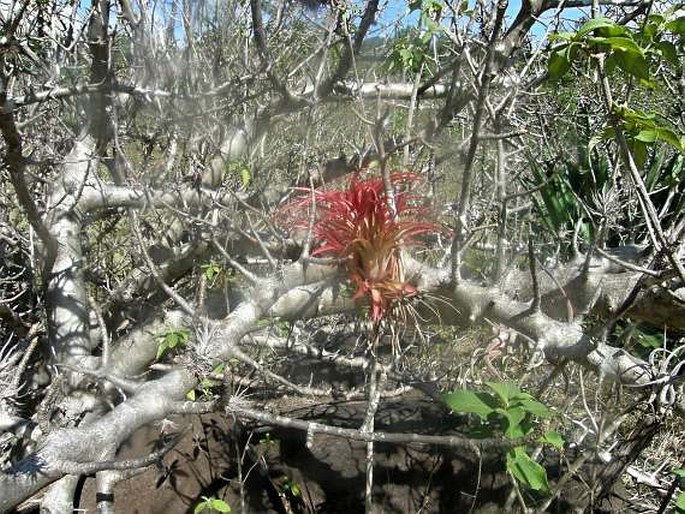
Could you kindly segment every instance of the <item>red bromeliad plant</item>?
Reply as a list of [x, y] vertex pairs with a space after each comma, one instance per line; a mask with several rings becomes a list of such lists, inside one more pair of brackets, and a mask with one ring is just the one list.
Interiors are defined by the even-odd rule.
[[416, 235], [437, 230], [437, 225], [417, 221], [417, 216], [425, 211], [420, 204], [422, 197], [408, 193], [406, 188], [421, 180], [417, 175], [409, 173], [397, 173], [390, 176], [393, 187], [398, 190], [394, 195], [394, 210], [391, 205], [382, 178], [362, 179], [356, 174], [352, 177], [347, 188], [343, 190], [327, 190], [323, 189], [307, 190], [308, 195], [299, 198], [284, 208], [289, 212], [295, 212], [295, 224], [300, 228], [308, 228], [312, 204], [316, 205], [312, 235], [319, 244], [312, 256], [329, 256], [344, 260], [350, 280], [358, 287], [352, 299], [357, 300], [367, 297], [370, 304], [372, 321], [379, 322], [399, 299], [417, 294], [416, 288], [405, 281], [401, 261], [401, 247], [416, 244]]

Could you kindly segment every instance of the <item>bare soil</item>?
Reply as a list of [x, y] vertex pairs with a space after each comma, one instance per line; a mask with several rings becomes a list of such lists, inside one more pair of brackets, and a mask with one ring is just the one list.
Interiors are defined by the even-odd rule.
[[[329, 436], [317, 435], [308, 447], [303, 432], [269, 427], [247, 426], [226, 416], [208, 415], [175, 419], [176, 430], [186, 429], [186, 434], [176, 447], [164, 457], [162, 466], [151, 469], [115, 487], [114, 506], [116, 513], [191, 513], [203, 496], [225, 499], [234, 513], [364, 513], [365, 444]], [[475, 455], [415, 444], [408, 445], [378, 444], [376, 450], [374, 499], [378, 513], [420, 513], [502, 512], [512, 487], [504, 469], [502, 454], [484, 455], [481, 463]], [[386, 401], [378, 415], [377, 429], [412, 432], [452, 430], [455, 420], [432, 402], [417, 395], [409, 400]], [[363, 420], [364, 402], [339, 402], [300, 408], [287, 414], [342, 426], [358, 427]], [[122, 457], [144, 448], [151, 449], [160, 441], [160, 426], [142, 429], [122, 452]], [[574, 512], [574, 506], [584, 489], [580, 483], [572, 482], [564, 489], [561, 499], [552, 504], [549, 512]], [[615, 490], [594, 512], [630, 512], [627, 504], [621, 500], [621, 492]], [[84, 480], [79, 508], [95, 513], [94, 478]], [[558, 469], [553, 464], [549, 466], [550, 481], [554, 481]]]

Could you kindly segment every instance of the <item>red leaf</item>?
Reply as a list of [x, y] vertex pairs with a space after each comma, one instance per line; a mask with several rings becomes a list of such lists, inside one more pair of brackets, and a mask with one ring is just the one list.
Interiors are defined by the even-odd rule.
[[370, 303], [372, 321], [378, 321], [385, 316], [395, 302], [403, 298], [417, 293], [417, 289], [404, 281], [400, 253], [402, 247], [418, 244], [416, 237], [422, 234], [439, 230], [436, 224], [417, 221], [418, 216], [427, 218], [422, 196], [408, 193], [407, 189], [419, 182], [420, 177], [410, 173], [396, 173], [389, 178], [397, 191], [394, 195], [395, 214], [390, 206], [382, 178], [361, 179], [358, 175], [352, 177], [347, 188], [343, 190], [302, 190], [304, 194], [280, 210], [278, 216], [282, 218], [284, 225], [290, 225], [300, 229], [308, 229], [313, 202], [315, 206], [315, 220], [312, 228], [314, 238], [319, 243], [312, 255], [326, 255], [345, 260], [349, 278], [358, 287], [352, 299], [357, 300], [367, 296]]

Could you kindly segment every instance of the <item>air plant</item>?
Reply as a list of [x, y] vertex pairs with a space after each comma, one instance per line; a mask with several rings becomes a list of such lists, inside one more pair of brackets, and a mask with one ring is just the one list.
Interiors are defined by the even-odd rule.
[[426, 215], [422, 196], [410, 193], [406, 190], [419, 181], [421, 177], [410, 173], [397, 173], [390, 176], [390, 181], [395, 191], [390, 199], [382, 179], [378, 178], [363, 179], [356, 173], [350, 180], [347, 188], [340, 190], [320, 188], [312, 190], [302, 189], [304, 194], [283, 208], [286, 218], [298, 228], [308, 229], [314, 208], [312, 231], [316, 246], [311, 256], [333, 257], [343, 262], [351, 282], [357, 287], [352, 300], [369, 299], [371, 321], [377, 322], [386, 317], [400, 300], [417, 294], [417, 289], [405, 280], [401, 254], [401, 249], [417, 244], [416, 236], [437, 230], [436, 224], [418, 221], [418, 217]]

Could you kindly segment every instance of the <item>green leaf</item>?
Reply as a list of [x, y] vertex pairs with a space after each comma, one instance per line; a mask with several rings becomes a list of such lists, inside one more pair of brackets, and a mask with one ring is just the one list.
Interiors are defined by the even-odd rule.
[[608, 45], [613, 50], [618, 50], [643, 55], [642, 49], [630, 37], [615, 36], [617, 37], [594, 37], [588, 38], [588, 41], [597, 44]]
[[517, 447], [507, 452], [507, 470], [521, 483], [532, 490], [544, 492], [550, 491], [545, 468], [531, 458], [525, 451], [524, 447]]
[[616, 115], [626, 121], [642, 125], [651, 126], [655, 117], [655, 115], [651, 113], [646, 113], [638, 110], [634, 110], [624, 105], [614, 105], [614, 111]]
[[248, 167], [243, 167], [240, 171], [241, 180], [243, 187], [247, 187], [251, 184], [252, 178], [250, 170]]
[[514, 384], [510, 382], [486, 382], [485, 384], [497, 394], [505, 407], [509, 405], [510, 400], [521, 393], [520, 388]]
[[168, 348], [165, 342], [161, 342], [158, 346], [156, 355], [155, 360], [160, 360], [163, 355]]
[[609, 73], [616, 64], [627, 73], [640, 79], [649, 80], [649, 67], [644, 53], [641, 47], [630, 37], [623, 35], [613, 35], [611, 36], [598, 36], [587, 38], [588, 42], [606, 48], [610, 51], [606, 62]]
[[673, 473], [677, 475], [678, 477], [685, 478], [685, 468], [681, 468], [673, 471]]
[[294, 497], [299, 497], [303, 494], [298, 484], [286, 476], [282, 477], [283, 482], [281, 486], [281, 491], [284, 492], [289, 493]]
[[176, 347], [180, 340], [178, 333], [174, 332], [172, 332], [167, 335], [166, 339], [166, 343], [169, 348], [172, 349]]
[[637, 140], [646, 143], [652, 143], [657, 140], [658, 134], [656, 129], [642, 129], [634, 138]]
[[[638, 132], [637, 136], [632, 137], [642, 144], [646, 141], [642, 139], [649, 138], [653, 135], [652, 131], [656, 131], [656, 139], [664, 142], [670, 145], [680, 152], [685, 154], [685, 139], [673, 129], [659, 121], [661, 117], [657, 118], [657, 114], [633, 110], [624, 106], [616, 106], [614, 111], [616, 115], [624, 121], [626, 129], [633, 133]], [[647, 131], [641, 136], [639, 135], [641, 131]], [[636, 151], [640, 152], [641, 148]]]
[[639, 79], [649, 80], [650, 76], [648, 63], [645, 57], [641, 52], [625, 51], [619, 51], [614, 54], [616, 58], [618, 66], [627, 73]]
[[640, 141], [634, 140], [630, 146], [634, 161], [638, 168], [642, 168], [647, 160], [648, 154], [647, 145]]
[[574, 215], [577, 211], [575, 199], [556, 175], [549, 177], [545, 176], [541, 170], [535, 159], [532, 155], [528, 155], [528, 159], [531, 171], [534, 176], [536, 185], [543, 186], [538, 193], [544, 204], [545, 209], [541, 208], [539, 202], [536, 201], [534, 196], [533, 201], [537, 209], [540, 213], [545, 224], [549, 226], [551, 231], [557, 232], [568, 223], [574, 223], [575, 216]]
[[582, 25], [580, 29], [576, 33], [578, 38], [582, 38], [589, 33], [600, 28], [610, 28], [617, 27], [617, 24], [611, 20], [607, 18], [596, 18], [588, 21]]
[[666, 29], [677, 35], [685, 37], [685, 16], [682, 16], [676, 19], [669, 22], [665, 25]]
[[483, 393], [477, 393], [466, 390], [461, 390], [443, 395], [443, 400], [450, 409], [457, 412], [471, 413], [479, 416], [484, 420], [496, 410], [492, 404], [494, 403], [491, 396]]
[[540, 193], [547, 208], [548, 214], [556, 230], [560, 229], [568, 223], [573, 221], [572, 216], [574, 209], [575, 201], [573, 197], [565, 188], [558, 178], [549, 182], [547, 186], [542, 189]]
[[610, 57], [612, 58], [613, 64], [617, 65], [627, 73], [641, 79], [649, 80], [649, 67], [643, 51], [637, 43], [628, 37], [593, 37], [587, 39], [592, 43], [604, 46], [608, 46], [611, 51]]
[[190, 389], [186, 394], [186, 398], [190, 401], [195, 401], [196, 399], [196, 393], [194, 389]]
[[216, 511], [222, 513], [231, 513], [231, 506], [224, 501], [220, 499], [209, 497], [202, 496], [203, 501], [198, 504], [194, 509], [194, 514], [197, 514], [203, 511], [208, 509]]
[[431, 37], [436, 34], [440, 32], [441, 32], [441, 26], [429, 18], [425, 19], [427, 29], [426, 34], [430, 35]]
[[518, 406], [519, 406], [532, 415], [539, 418], [550, 417], [553, 413], [549, 408], [529, 395], [525, 395], [528, 397], [517, 397], [513, 403]]
[[657, 34], [658, 28], [658, 24], [653, 22], [650, 18], [650, 20], [644, 27], [641, 34], [638, 34], [638, 36], [643, 36], [647, 40], [653, 40]]
[[645, 185], [649, 192], [654, 191], [662, 175], [662, 170], [664, 171], [664, 175], [667, 179], [668, 173], [668, 166], [664, 164], [665, 158], [665, 152], [661, 151], [656, 151], [654, 157], [651, 161], [650, 166], [645, 176]]
[[207, 264], [202, 266], [204, 273], [205, 277], [208, 281], [212, 281], [222, 270], [221, 266], [215, 261], [211, 261], [211, 262]]
[[679, 59], [677, 54], [677, 50], [674, 44], [669, 41], [660, 41], [657, 46], [659, 50], [662, 57], [668, 62], [675, 66], [679, 66]]
[[609, 75], [612, 74], [617, 67], [619, 63], [619, 58], [617, 53], [613, 52], [606, 56], [605, 63], [606, 71]]
[[657, 139], [658, 139], [668, 144], [680, 152], [685, 154], [685, 138], [684, 138], [671, 129], [662, 125], [656, 126], [657, 135]]
[[595, 34], [602, 37], [610, 37], [623, 36], [630, 35], [630, 33], [626, 27], [616, 24], [612, 26], [606, 27], [602, 27], [596, 30]]
[[564, 446], [565, 441], [561, 434], [556, 431], [548, 431], [541, 437], [541, 441], [551, 445], [558, 450], [562, 450]]
[[178, 330], [169, 329], [165, 332], [157, 336], [161, 341], [157, 349], [156, 359], [159, 360], [167, 350], [173, 349], [180, 345], [185, 345], [189, 339], [189, 332], [187, 328], [182, 328]]
[[685, 492], [681, 492], [676, 499], [676, 512], [681, 513], [685, 512]]
[[521, 425], [521, 423], [526, 416], [525, 410], [519, 407], [508, 409], [504, 412], [508, 425], [505, 431], [505, 436], [512, 439], [525, 436], [525, 431]]
[[649, 14], [648, 19], [649, 23], [658, 26], [664, 23], [665, 19], [663, 15], [657, 13], [655, 14]]
[[557, 81], [571, 69], [571, 62], [569, 56], [569, 51], [568, 46], [564, 46], [563, 48], [553, 51], [548, 62], [548, 72], [550, 80]]
[[231, 513], [231, 507], [224, 501], [220, 499], [212, 498], [209, 503], [211, 508], [221, 513]]

